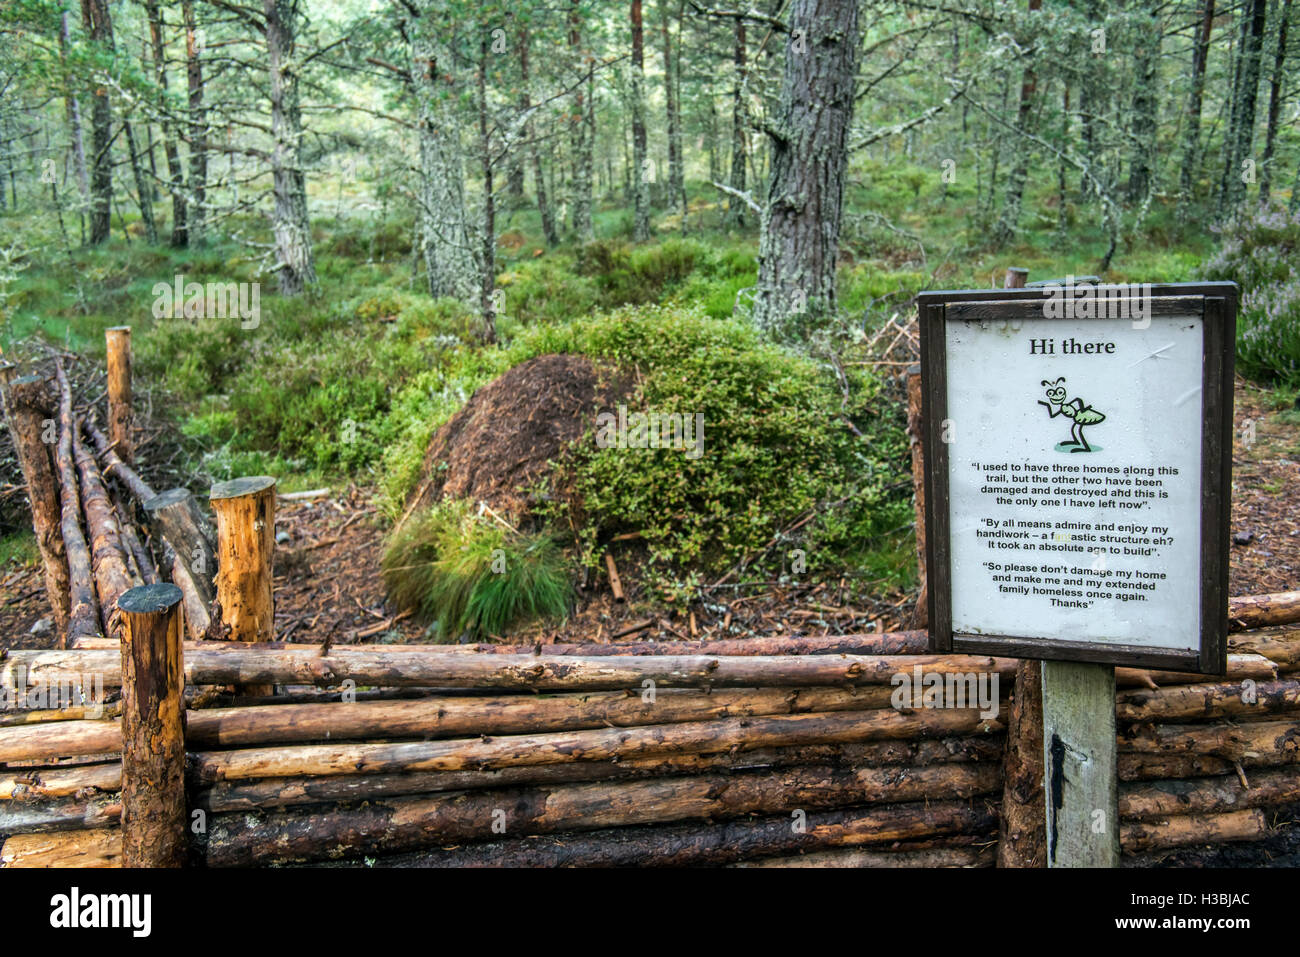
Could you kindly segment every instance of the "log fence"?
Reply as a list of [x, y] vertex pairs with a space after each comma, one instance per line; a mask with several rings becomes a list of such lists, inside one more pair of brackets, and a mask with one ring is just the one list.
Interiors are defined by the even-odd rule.
[[[865, 635], [547, 645], [334, 646], [272, 641], [275, 480], [241, 479], [211, 489], [212, 521], [187, 489], [156, 492], [141, 479], [130, 433], [129, 337], [113, 329], [129, 375], [110, 390], [110, 436], [100, 433], [92, 410], [76, 411], [63, 365], [56, 367], [57, 399], [40, 376], [13, 379], [6, 398], [11, 427], [24, 433], [50, 421], [55, 433], [20, 447], [53, 608], [64, 607], [56, 648], [8, 652], [0, 670], [0, 866], [234, 866], [378, 862], [395, 866], [1035, 866], [1042, 858], [1042, 816], [1032, 811], [1041, 786], [1041, 711], [1034, 717], [1033, 670], [1012, 659], [929, 654], [924, 630]], [[1221, 677], [1116, 668], [1115, 712], [1120, 783], [1118, 837], [1124, 855], [1145, 863], [1186, 845], [1266, 839], [1278, 833], [1281, 810], [1300, 803], [1300, 631], [1300, 592], [1232, 598], [1229, 670]], [[923, 696], [898, 698], [908, 682], [970, 692], [964, 707], [928, 707]]]

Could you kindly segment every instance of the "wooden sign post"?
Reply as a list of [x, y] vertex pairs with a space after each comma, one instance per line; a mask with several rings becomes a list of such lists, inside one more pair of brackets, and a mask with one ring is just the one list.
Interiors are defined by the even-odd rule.
[[1113, 668], [1118, 665], [1220, 674], [1226, 670], [1227, 568], [1236, 287], [1233, 283], [1110, 286], [1068, 281], [1021, 289], [921, 293], [919, 300], [922, 358], [928, 602], [932, 650], [1041, 659], [1047, 866], [1116, 866], [1119, 854]]

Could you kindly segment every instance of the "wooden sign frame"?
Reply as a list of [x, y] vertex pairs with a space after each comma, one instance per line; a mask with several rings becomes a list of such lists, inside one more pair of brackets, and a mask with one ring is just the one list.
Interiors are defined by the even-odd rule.
[[[921, 363], [926, 512], [926, 553], [931, 649], [937, 652], [973, 653], [1047, 660], [1071, 661], [1218, 674], [1226, 672], [1227, 636], [1227, 587], [1233, 424], [1233, 388], [1238, 290], [1233, 282], [1150, 284], [1150, 316], [1200, 314], [1203, 325], [1201, 413], [1200, 622], [1199, 651], [1186, 651], [1090, 641], [1072, 641], [990, 634], [953, 634], [950, 529], [949, 450], [942, 431], [948, 417], [947, 322], [951, 320], [1007, 320], [1048, 318], [1043, 307], [1053, 293], [1050, 287], [922, 292], [918, 298]], [[1098, 318], [1086, 321], [1129, 324], [1130, 320]]]

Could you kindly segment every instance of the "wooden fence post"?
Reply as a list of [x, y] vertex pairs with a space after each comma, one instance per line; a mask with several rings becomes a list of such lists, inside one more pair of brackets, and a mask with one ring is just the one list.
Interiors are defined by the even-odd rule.
[[923, 394], [920, 364], [914, 364], [908, 368], [906, 376], [907, 400], [907, 432], [909, 440], [915, 501], [915, 522], [919, 577], [919, 593], [909, 627], [916, 630], [922, 630], [928, 628], [928, 591], [926, 545], [925, 496], [925, 467], [923, 445], [922, 398]]
[[1042, 664], [1042, 700], [1045, 795], [1046, 863], [1048, 867], [1119, 867], [1120, 853], [1114, 668], [1108, 665], [1044, 660]]
[[133, 419], [131, 381], [131, 330], [129, 326], [119, 326], [106, 329], [108, 416], [109, 440], [122, 460], [128, 465], [134, 465], [134, 449], [131, 431]]
[[33, 529], [43, 561], [45, 585], [54, 621], [55, 647], [62, 647], [66, 639], [69, 616], [69, 575], [61, 528], [61, 506], [53, 459], [53, 444], [57, 437], [54, 418], [54, 404], [44, 379], [38, 376], [25, 376], [12, 381], [9, 390], [9, 406], [15, 450], [26, 483], [32, 514]]
[[183, 630], [182, 596], [180, 589], [168, 582], [131, 588], [118, 601], [122, 635], [122, 803], [123, 865], [127, 867], [181, 867], [188, 855], [185, 789]]
[[[210, 493], [217, 531], [217, 555], [216, 594], [221, 612], [221, 621], [230, 627], [229, 640], [254, 642], [271, 641], [274, 637], [272, 578], [276, 481], [273, 477], [260, 476], [233, 479], [213, 486]], [[272, 685], [245, 685], [245, 694], [262, 695], [275, 693]]]
[[[1043, 784], [1043, 710], [1041, 690], [1041, 661], [1022, 659], [1017, 668], [1014, 690], [1015, 697], [1008, 728], [1004, 761], [1005, 779], [1000, 825], [998, 867], [1045, 867], [1045, 810]], [[1005, 271], [1004, 288], [1024, 288], [1028, 278], [1028, 269], [1009, 266]]]

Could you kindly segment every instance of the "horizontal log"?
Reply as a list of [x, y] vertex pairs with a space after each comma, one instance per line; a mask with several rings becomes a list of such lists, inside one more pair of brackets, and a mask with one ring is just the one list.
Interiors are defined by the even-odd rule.
[[82, 868], [121, 867], [122, 839], [120, 827], [50, 833], [17, 835], [8, 838], [0, 850], [0, 867], [27, 868], [69, 867]]
[[76, 706], [58, 709], [23, 709], [0, 712], [0, 728], [26, 726], [65, 721], [94, 720], [110, 720], [121, 715], [121, 701], [114, 701], [95, 706]]
[[[355, 647], [334, 649], [324, 657], [315, 649], [208, 648], [183, 653], [188, 684], [289, 684], [332, 685], [350, 679], [361, 685], [449, 687], [552, 691], [642, 689], [648, 681], [659, 687], [749, 687], [889, 684], [893, 675], [920, 667], [928, 674], [998, 673], [1004, 679], [1014, 674], [1015, 660], [979, 656], [949, 655], [901, 656], [820, 656], [552, 657], [529, 655], [432, 655], [389, 647], [364, 649]], [[29, 679], [49, 680], [69, 673], [102, 675], [104, 687], [121, 687], [120, 655], [109, 649], [10, 652], [0, 671], [0, 686], [13, 687], [19, 671], [24, 669]]]
[[726, 689], [709, 692], [692, 689], [666, 689], [656, 692], [652, 702], [639, 694], [616, 691], [546, 696], [443, 697], [408, 701], [384, 701], [212, 709], [189, 712], [186, 734], [187, 745], [191, 750], [241, 747], [274, 743], [337, 741], [362, 738], [431, 738], [641, 726], [749, 716], [889, 708], [892, 689], [878, 686], [866, 688], [797, 688]]
[[1235, 631], [1268, 626], [1300, 623], [1300, 591], [1288, 592], [1230, 598], [1228, 604], [1229, 629]]
[[874, 850], [858, 848], [835, 849], [800, 855], [765, 859], [733, 865], [742, 868], [978, 868], [993, 867], [996, 861], [995, 836], [990, 835], [989, 840], [995, 843], [981, 847], [967, 846], [918, 850]]
[[1116, 686], [1121, 687], [1161, 687], [1199, 683], [1211, 683], [1226, 680], [1244, 680], [1248, 678], [1257, 681], [1275, 680], [1279, 669], [1276, 663], [1258, 654], [1244, 653], [1235, 653], [1227, 655], [1227, 666], [1225, 674], [1221, 676], [1189, 673], [1127, 668], [1115, 668]]
[[190, 771], [194, 784], [209, 785], [219, 781], [279, 777], [429, 771], [491, 770], [500, 768], [591, 761], [621, 760], [663, 754], [702, 753], [832, 743], [856, 743], [893, 738], [948, 736], [998, 732], [1002, 727], [971, 709], [937, 709], [913, 712], [890, 710], [724, 719], [680, 724], [426, 742], [317, 745], [197, 753], [191, 756]]
[[1249, 789], [1235, 776], [1122, 784], [1119, 794], [1119, 810], [1122, 819], [1138, 819], [1185, 814], [1218, 813], [1300, 801], [1300, 777], [1292, 769], [1255, 771], [1249, 775]]
[[815, 745], [793, 748], [771, 748], [732, 753], [670, 755], [644, 759], [506, 768], [494, 771], [435, 772], [278, 778], [250, 781], [221, 782], [194, 794], [194, 805], [214, 813], [331, 803], [353, 803], [395, 796], [515, 786], [640, 779], [698, 773], [816, 765], [839, 767], [921, 766], [979, 761], [998, 765], [1004, 744], [1001, 736], [991, 736], [835, 745]]
[[[290, 705], [189, 711], [185, 741], [189, 750], [372, 738], [428, 738], [641, 726], [738, 717], [889, 708], [892, 691], [886, 686], [862, 688], [742, 689], [708, 692], [691, 689], [663, 689], [650, 702], [640, 695], [618, 692], [547, 696], [468, 697], [310, 705]], [[88, 720], [0, 729], [0, 761], [32, 760], [121, 750], [120, 722]]]
[[1174, 686], [1157, 689], [1142, 689], [1118, 692], [1117, 697], [1117, 720], [1131, 722], [1188, 721], [1246, 715], [1259, 715], [1300, 710], [1300, 679], [1280, 679], [1275, 681], [1246, 683], [1242, 681]]
[[49, 759], [68, 756], [118, 752], [122, 751], [122, 736], [120, 720], [80, 720], [4, 728], [0, 728], [0, 762]]
[[66, 797], [52, 801], [36, 803], [13, 801], [0, 801], [0, 834], [41, 833], [55, 831], [88, 829], [115, 825], [120, 821], [121, 813], [120, 794], [89, 797]]
[[1239, 765], [1248, 778], [1258, 768], [1282, 767], [1300, 763], [1300, 750], [1243, 753], [1234, 759], [1205, 754], [1123, 753], [1119, 755], [1119, 777], [1121, 781], [1184, 779], [1237, 774]]
[[1253, 653], [1268, 658], [1277, 664], [1280, 672], [1289, 672], [1300, 670], [1300, 631], [1287, 631], [1283, 632], [1261, 633], [1254, 632], [1231, 636], [1229, 640], [1229, 651], [1235, 653]]
[[1118, 745], [1120, 753], [1133, 753], [1171, 755], [1207, 755], [1234, 761], [1246, 756], [1300, 752], [1300, 720], [1252, 722], [1235, 725], [1162, 725], [1140, 726], [1121, 736]]
[[71, 767], [44, 767], [21, 771], [10, 769], [0, 775], [0, 801], [48, 801], [70, 796], [83, 796], [119, 791], [121, 784], [121, 765], [119, 761]]
[[[837, 847], [880, 846], [906, 840], [956, 834], [987, 834], [997, 826], [996, 811], [988, 802], [938, 801], [919, 804], [892, 804], [873, 807], [807, 812], [804, 831], [794, 830], [789, 813], [767, 817], [647, 826], [635, 826], [490, 841], [451, 848], [437, 848], [379, 858], [378, 864], [391, 867], [496, 868], [511, 867], [675, 867], [729, 864], [750, 859]], [[367, 866], [356, 859], [355, 866]]]
[[611, 642], [606, 644], [588, 643], [566, 643], [523, 645], [480, 643], [461, 645], [432, 645], [427, 647], [446, 653], [504, 654], [536, 654], [544, 656], [608, 656], [615, 655], [660, 656], [668, 655], [745, 656], [850, 654], [855, 655], [923, 655], [929, 653], [929, 634], [923, 630], [826, 636], [759, 636], [737, 639]]
[[209, 866], [251, 866], [371, 855], [493, 838], [504, 826], [506, 834], [525, 835], [696, 819], [720, 819], [755, 813], [786, 813], [786, 829], [792, 830], [793, 813], [861, 803], [939, 801], [989, 794], [1001, 786], [998, 769], [992, 765], [960, 764], [918, 769], [864, 769], [804, 768], [611, 784], [574, 784], [549, 788], [455, 793], [430, 797], [412, 797], [327, 812], [243, 813], [211, 816], [207, 833], [198, 837], [198, 856]]
[[1273, 833], [1265, 810], [1256, 808], [1219, 814], [1192, 814], [1167, 817], [1156, 820], [1124, 823], [1121, 827], [1121, 848], [1126, 855], [1173, 847], [1202, 844], [1211, 846], [1232, 841], [1251, 841], [1265, 839]]

